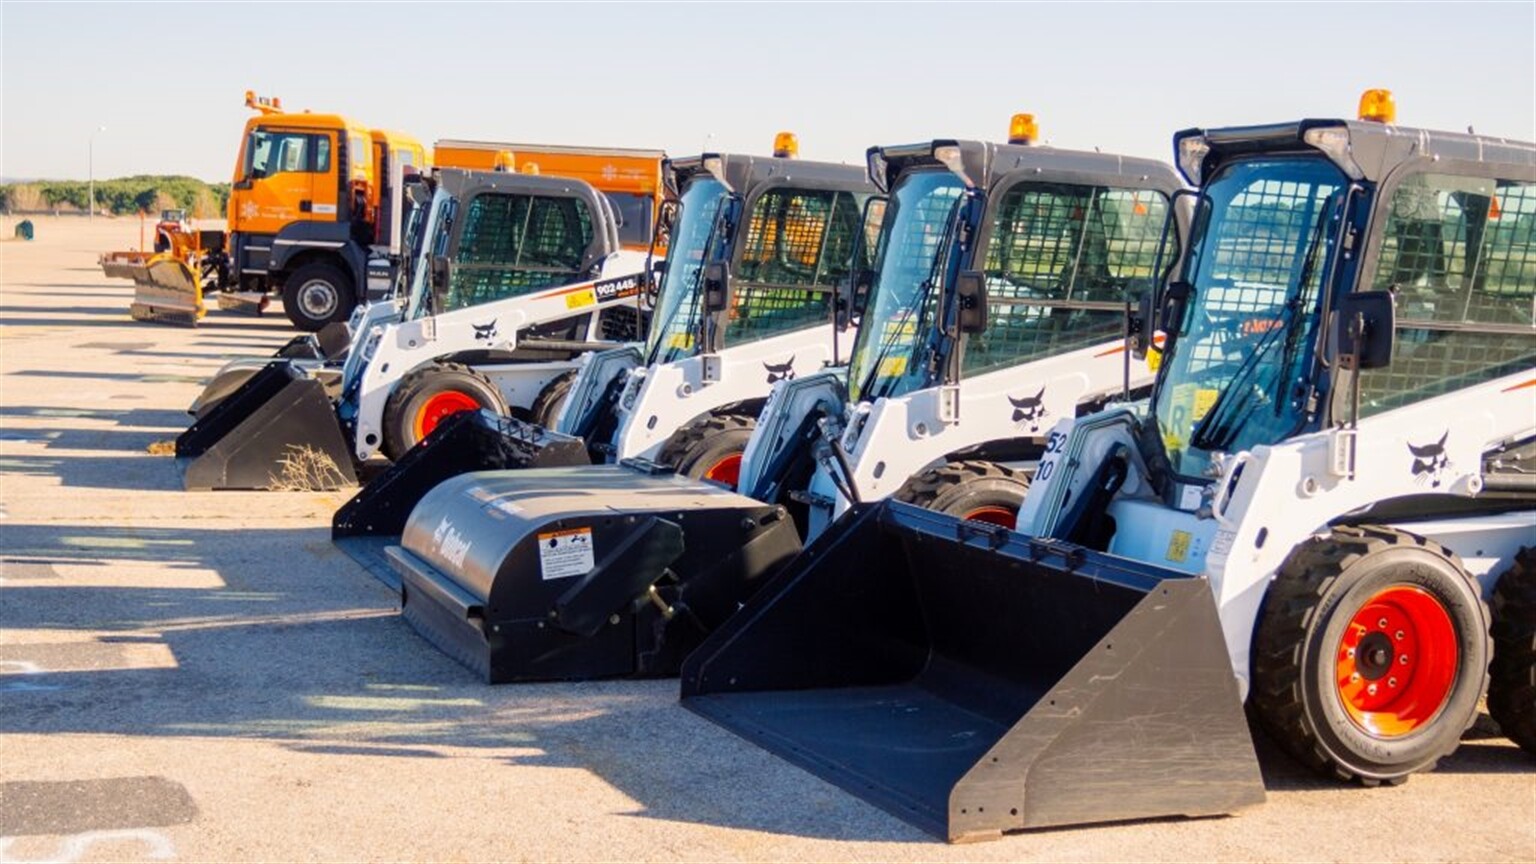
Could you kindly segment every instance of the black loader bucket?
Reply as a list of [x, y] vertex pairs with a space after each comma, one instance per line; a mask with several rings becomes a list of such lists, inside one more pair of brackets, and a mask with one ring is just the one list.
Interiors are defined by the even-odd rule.
[[134, 272], [135, 294], [130, 307], [130, 315], [135, 320], [195, 326], [205, 313], [201, 284], [198, 274], [184, 262], [170, 254], [161, 254], [148, 259], [141, 272]]
[[300, 334], [292, 338], [275, 352], [273, 358], [307, 360], [322, 360], [336, 362], [343, 361], [350, 347], [352, 335], [349, 326], [346, 322], [329, 322], [316, 332]]
[[[231, 361], [218, 370], [186, 411], [195, 418], [203, 417], [219, 404], [241, 388], [250, 379], [263, 371], [274, 362], [273, 358], [245, 357]], [[342, 368], [319, 360], [305, 360], [289, 359], [285, 361], [302, 370], [320, 382], [332, 404], [339, 398], [342, 380]]]
[[383, 554], [386, 547], [398, 544], [410, 514], [422, 497], [442, 482], [462, 474], [480, 471], [586, 465], [591, 463], [583, 440], [487, 411], [454, 414], [358, 491], [333, 517], [332, 536], [335, 544], [391, 587], [399, 588], [399, 579]]
[[949, 841], [985, 839], [1010, 830], [1155, 817], [1224, 814], [1263, 801], [1262, 782], [1209, 585], [1204, 580], [888, 501], [851, 512], [823, 534], [690, 657], [681, 673], [683, 705], [857, 796]]
[[754, 501], [717, 486], [668, 474], [649, 474], [623, 466], [591, 466], [466, 474], [441, 484], [425, 496], [410, 515], [401, 544], [387, 551], [402, 580], [403, 617], [424, 637], [492, 683], [543, 680], [675, 676], [685, 656], [800, 549], [798, 536], [784, 509]]
[[352, 457], [324, 383], [290, 361], [272, 361], [191, 425], [176, 441], [176, 457], [183, 470], [186, 489], [332, 489], [357, 483]]

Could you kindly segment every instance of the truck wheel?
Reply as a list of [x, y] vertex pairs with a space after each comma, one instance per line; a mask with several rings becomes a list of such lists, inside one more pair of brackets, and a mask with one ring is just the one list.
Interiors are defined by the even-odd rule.
[[434, 363], [412, 371], [401, 380], [387, 401], [384, 413], [384, 454], [392, 460], [398, 460], [409, 449], [432, 432], [448, 417], [459, 412], [484, 409], [503, 416], [508, 415], [508, 409], [500, 392], [487, 377], [462, 364]]
[[740, 414], [721, 414], [703, 418], [678, 431], [661, 451], [657, 461], [674, 467], [678, 473], [688, 477], [716, 482], [735, 490], [739, 480], [742, 456], [756, 424], [756, 417]]
[[1491, 605], [1494, 648], [1487, 702], [1490, 713], [1504, 734], [1529, 753], [1536, 754], [1536, 547], [1524, 547], [1516, 556], [1513, 565], [1501, 574], [1495, 588]]
[[1453, 553], [1431, 540], [1380, 526], [1339, 526], [1323, 537], [1314, 537], [1294, 549], [1268, 588], [1254, 634], [1252, 700], [1257, 718], [1276, 742], [1313, 770], [1370, 786], [1402, 783], [1410, 773], [1432, 769], [1439, 759], [1450, 754], [1475, 718], [1478, 700], [1487, 682], [1489, 654], [1488, 615], [1477, 585]]
[[308, 332], [317, 332], [329, 323], [347, 321], [356, 302], [352, 280], [338, 268], [327, 262], [312, 262], [295, 269], [285, 280], [282, 293], [285, 314], [298, 329]]
[[894, 499], [962, 518], [1014, 529], [1029, 485], [1028, 477], [1021, 472], [995, 463], [983, 461], [960, 461], [928, 469], [908, 479], [904, 485], [894, 493]]
[[552, 429], [558, 416], [572, 389], [577, 374], [574, 370], [561, 374], [548, 383], [540, 392], [530, 407], [531, 422], [545, 429]]

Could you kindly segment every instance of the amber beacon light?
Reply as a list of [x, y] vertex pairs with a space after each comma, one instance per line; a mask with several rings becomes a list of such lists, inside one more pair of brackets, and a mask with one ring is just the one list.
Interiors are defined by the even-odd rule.
[[1021, 113], [1012, 116], [1009, 126], [1008, 143], [1013, 144], [1025, 145], [1034, 143], [1038, 137], [1038, 127], [1033, 114]]
[[1396, 120], [1396, 109], [1395, 102], [1392, 92], [1386, 89], [1367, 89], [1362, 95], [1359, 103], [1358, 116], [1360, 120], [1370, 121], [1387, 124], [1393, 124]]
[[797, 136], [791, 132], [780, 132], [775, 136], [773, 144], [773, 156], [779, 158], [797, 158], [799, 149]]

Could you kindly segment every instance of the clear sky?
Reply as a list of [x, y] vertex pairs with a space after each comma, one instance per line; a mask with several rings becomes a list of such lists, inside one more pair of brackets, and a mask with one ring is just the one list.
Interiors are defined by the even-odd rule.
[[1003, 139], [1012, 112], [1035, 112], [1045, 138], [1058, 145], [1168, 158], [1170, 134], [1179, 128], [1352, 115], [1361, 89], [1393, 88], [1402, 124], [1536, 140], [1536, 2], [1352, 3], [687, 4], [676, 3], [579, 4], [32, 4], [5, 0], [0, 6], [4, 55], [0, 177], [85, 178], [94, 128], [96, 177], [178, 172], [213, 180], [229, 180], [244, 119], [243, 91], [281, 96], [287, 107], [348, 114], [367, 125], [398, 129], [425, 141], [456, 138], [663, 148], [678, 155], [710, 149], [764, 152], [780, 128], [799, 133], [802, 157], [858, 163], [866, 146], [944, 137]]

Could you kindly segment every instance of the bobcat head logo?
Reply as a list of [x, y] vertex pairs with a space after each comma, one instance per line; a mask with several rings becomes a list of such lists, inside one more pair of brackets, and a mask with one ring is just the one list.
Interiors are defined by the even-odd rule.
[[1438, 488], [1442, 482], [1444, 473], [1451, 465], [1444, 451], [1449, 435], [1448, 429], [1437, 442], [1423, 445], [1415, 445], [1409, 442], [1407, 446], [1414, 458], [1411, 468], [1415, 481], [1420, 484], [1429, 483], [1432, 488]]
[[793, 354], [786, 362], [777, 365], [764, 363], [764, 367], [768, 374], [767, 383], [771, 385], [779, 381], [788, 380], [793, 380], [796, 376], [793, 366], [795, 358]]
[[497, 335], [497, 320], [493, 319], [491, 322], [484, 324], [471, 324], [474, 333], [474, 337], [476, 341], [492, 341]]
[[1045, 389], [1042, 385], [1041, 391], [1031, 397], [1016, 398], [1009, 396], [1008, 399], [1014, 408], [1012, 419], [1015, 423], [1027, 424], [1030, 432], [1039, 432], [1040, 421], [1049, 414], [1043, 403]]

